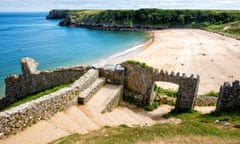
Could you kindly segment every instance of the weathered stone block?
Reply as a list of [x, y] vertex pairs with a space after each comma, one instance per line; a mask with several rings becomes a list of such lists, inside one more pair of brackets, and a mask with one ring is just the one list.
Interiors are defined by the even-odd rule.
[[240, 109], [240, 82], [237, 80], [233, 82], [232, 85], [230, 83], [226, 82], [220, 87], [220, 90], [219, 95], [220, 93], [218, 100], [216, 108], [217, 111], [229, 111], [231, 112], [238, 111], [239, 113]]

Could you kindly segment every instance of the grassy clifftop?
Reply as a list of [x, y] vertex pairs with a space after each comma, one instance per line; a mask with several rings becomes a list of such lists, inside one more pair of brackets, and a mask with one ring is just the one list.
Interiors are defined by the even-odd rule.
[[47, 17], [49, 19], [62, 19], [60, 25], [64, 26], [83, 27], [110, 30], [119, 30], [150, 29], [173, 28], [205, 28], [205, 29], [221, 31], [232, 34], [239, 34], [240, 11], [228, 10], [174, 10], [152, 9], [140, 9], [138, 10], [52, 10]]

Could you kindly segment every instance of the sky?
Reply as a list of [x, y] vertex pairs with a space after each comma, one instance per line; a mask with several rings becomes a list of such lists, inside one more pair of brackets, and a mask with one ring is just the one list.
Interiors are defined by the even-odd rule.
[[174, 9], [226, 9], [239, 10], [240, 8], [240, 0], [1, 0], [0, 8], [0, 12], [21, 12], [38, 11], [42, 11], [42, 12], [51, 10], [52, 9], [128, 9], [151, 8]]

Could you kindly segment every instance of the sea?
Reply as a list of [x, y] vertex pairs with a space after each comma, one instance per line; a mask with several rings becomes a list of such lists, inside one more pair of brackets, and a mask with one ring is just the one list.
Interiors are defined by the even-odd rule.
[[24, 57], [30, 57], [36, 59], [39, 64], [38, 70], [50, 70], [55, 69], [58, 67], [80, 65], [94, 65], [102, 62], [106, 59], [115, 57], [126, 52], [133, 51], [149, 39], [149, 35], [144, 32], [131, 32], [109, 31], [94, 30], [83, 28], [74, 28], [58, 26], [59, 20], [48, 20], [45, 18], [49, 12], [27, 12], [15, 13], [11, 12], [9, 13], [0, 13], [0, 97], [4, 96], [5, 87], [4, 80], [6, 76], [14, 74], [20, 74], [21, 72], [20, 59]]

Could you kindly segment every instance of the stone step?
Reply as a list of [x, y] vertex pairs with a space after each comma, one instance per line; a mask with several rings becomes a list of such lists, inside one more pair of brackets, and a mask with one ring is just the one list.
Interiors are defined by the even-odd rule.
[[63, 137], [69, 135], [70, 133], [63, 130], [59, 128], [54, 125], [49, 123], [46, 121], [39, 121], [39, 122], [30, 127], [27, 128], [23, 131], [19, 132], [15, 135], [12, 135], [5, 139], [0, 140], [0, 143], [3, 144], [41, 144], [45, 144], [53, 141], [61, 137]]
[[78, 98], [78, 103], [81, 104], [86, 104], [99, 89], [104, 85], [106, 80], [104, 79], [106, 78], [97, 78], [99, 79], [95, 80], [96, 81], [91, 84], [93, 85], [91, 85], [86, 89], [81, 92], [80, 93], [79, 97]]
[[148, 115], [149, 114], [145, 111], [144, 110], [140, 111], [139, 110], [134, 112], [133, 110], [129, 108], [124, 107], [120, 109], [125, 112], [128, 116], [134, 119], [138, 122], [138, 125], [142, 126], [147, 125], [151, 125], [155, 123]]
[[72, 84], [72, 87], [75, 87], [79, 89], [79, 91], [82, 91], [86, 89], [94, 83], [99, 77], [99, 71], [94, 69], [89, 69], [91, 70], [87, 70], [89, 71], [87, 72]]
[[98, 125], [94, 122], [84, 113], [76, 106], [73, 106], [71, 107], [65, 111], [65, 114], [71, 119], [83, 128], [89, 131], [100, 129], [100, 126]]
[[70, 133], [75, 133], [84, 134], [89, 132], [81, 126], [69, 117], [63, 112], [58, 112], [58, 113], [54, 115], [51, 119], [48, 120], [48, 122], [54, 125], [59, 128], [64, 130]]
[[121, 85], [115, 85], [107, 84], [99, 90], [89, 101], [87, 104], [87, 107], [92, 110], [98, 112], [103, 113], [107, 111], [110, 111], [112, 107], [117, 106], [119, 103], [122, 97], [123, 91], [123, 86]]
[[134, 119], [134, 118], [129, 116], [125, 111], [122, 110], [124, 109], [118, 108], [109, 113], [104, 113], [104, 115], [105, 115], [111, 119], [112, 118], [119, 124], [117, 125], [125, 124], [129, 126], [134, 126], [139, 125], [139, 124], [138, 120]]
[[87, 107], [86, 105], [82, 106], [78, 106], [78, 107], [80, 110], [81, 111], [90, 119], [95, 123], [101, 127], [108, 126], [112, 126], [114, 125], [114, 121], [110, 119], [109, 119], [106, 117], [101, 113], [99, 113], [99, 112]]

